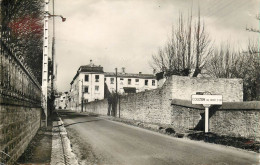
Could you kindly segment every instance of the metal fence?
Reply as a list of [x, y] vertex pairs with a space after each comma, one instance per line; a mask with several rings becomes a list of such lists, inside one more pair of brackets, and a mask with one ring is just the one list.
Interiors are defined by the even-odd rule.
[[[25, 63], [22, 54], [22, 52], [17, 45], [19, 44], [17, 39], [12, 38], [11, 31], [7, 29], [3, 30], [0, 26], [1, 35], [0, 42], [0, 110], [3, 105], [11, 106], [34, 107], [40, 107], [45, 104], [41, 104], [47, 100], [42, 100], [42, 92], [41, 87], [39, 83], [34, 76], [31, 70]], [[4, 150], [5, 151], [0, 151], [0, 164], [17, 164], [13, 158], [7, 154], [9, 152]]]
[[10, 30], [1, 30], [1, 37], [0, 42], [1, 46], [0, 51], [0, 104], [20, 105], [25, 106], [33, 107], [37, 106], [41, 106], [41, 96], [42, 94], [40, 85], [32, 73], [30, 69], [24, 62], [23, 57], [21, 52], [16, 45], [14, 40], [11, 36]]

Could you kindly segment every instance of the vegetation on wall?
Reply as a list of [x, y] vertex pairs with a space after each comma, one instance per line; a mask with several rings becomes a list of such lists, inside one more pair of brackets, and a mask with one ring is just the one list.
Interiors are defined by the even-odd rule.
[[7, 31], [10, 32], [10, 36], [12, 44], [15, 48], [16, 52], [14, 53], [19, 53], [23, 58], [25, 63], [30, 67], [38, 81], [41, 82], [42, 73], [42, 55], [43, 33], [43, 14], [42, 10], [43, 6], [43, 0], [2, 0], [1, 5], [1, 21], [2, 33]]

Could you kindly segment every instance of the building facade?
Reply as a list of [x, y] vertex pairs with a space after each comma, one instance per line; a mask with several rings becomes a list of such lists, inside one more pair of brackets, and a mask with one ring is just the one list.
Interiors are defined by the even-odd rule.
[[82, 104], [93, 101], [98, 100], [104, 99], [104, 76], [103, 67], [94, 65], [91, 60], [91, 63], [88, 65], [80, 66], [70, 85], [71, 85], [70, 94], [70, 105], [72, 110], [81, 110], [82, 106]]
[[130, 93], [136, 93], [157, 88], [157, 81], [155, 76], [151, 74], [143, 74], [140, 72], [137, 74], [130, 73], [126, 73], [124, 68], [122, 68], [122, 71], [117, 73], [117, 74], [113, 72], [105, 72], [105, 82], [110, 93], [115, 92], [116, 92], [116, 83], [117, 85], [117, 92], [121, 94]]
[[141, 92], [147, 90], [156, 89], [158, 84], [155, 76], [151, 74], [142, 74], [140, 71], [139, 74], [126, 73], [124, 68], [122, 68], [122, 71], [117, 73], [107, 72], [103, 72], [103, 67], [99, 65], [100, 66], [94, 65], [91, 60], [89, 65], [80, 66], [76, 74], [70, 84], [71, 85], [69, 95], [69, 100], [68, 107], [73, 110], [77, 110], [79, 111], [84, 109], [84, 103], [91, 102], [97, 100], [101, 100], [105, 98], [105, 91], [111, 93], [116, 92], [116, 84], [117, 86], [117, 92], [121, 94], [134, 93]]

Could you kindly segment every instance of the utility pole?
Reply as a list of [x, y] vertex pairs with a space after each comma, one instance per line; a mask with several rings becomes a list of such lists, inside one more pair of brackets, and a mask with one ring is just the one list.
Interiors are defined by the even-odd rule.
[[118, 84], [117, 83], [117, 68], [115, 68], [116, 76], [116, 96], [118, 94], [117, 89]]
[[[52, 45], [52, 73], [51, 86], [52, 94], [54, 94], [54, 82], [56, 78], [55, 71], [55, 17], [53, 17], [53, 30]], [[52, 2], [53, 14], [54, 16], [55, 14], [55, 6], [54, 8], [55, 3], [54, 0], [52, 0], [53, 4]]]
[[42, 105], [44, 110], [45, 116], [46, 128], [47, 126], [47, 119], [48, 113], [47, 115], [48, 101], [47, 103], [48, 97], [48, 62], [48, 35], [49, 35], [48, 31], [48, 27], [49, 9], [49, 0], [45, 0], [44, 19], [44, 31], [43, 48], [43, 56], [42, 73], [42, 86], [43, 100]]
[[117, 76], [117, 68], [115, 68], [116, 76], [116, 108], [115, 117], [117, 113], [116, 114], [117, 110], [118, 98], [118, 91], [117, 87], [118, 89]]
[[[50, 17], [61, 17], [63, 23], [64, 22], [67, 20], [62, 15], [58, 15], [52, 14], [52, 16], [49, 12], [49, 4], [50, 0], [45, 0], [44, 3], [44, 30], [43, 49], [43, 54], [42, 73], [42, 91], [43, 97], [42, 102], [42, 106], [44, 110], [45, 115], [46, 125], [47, 126], [48, 109], [48, 105], [50, 104], [48, 101], [48, 61], [49, 53], [48, 55], [49, 47], [49, 27], [48, 29], [49, 24], [48, 22]], [[53, 20], [53, 37], [52, 50], [53, 48], [52, 61], [53, 65], [52, 72], [54, 72], [54, 66], [55, 68], [54, 62], [54, 58], [55, 34], [55, 24], [54, 26], [55, 21]], [[54, 73], [52, 73], [51, 80], [51, 97], [53, 94], [53, 82], [54, 78], [53, 77]], [[54, 0], [53, 2], [53, 14], [54, 12]]]
[[82, 84], [82, 93], [81, 106], [81, 112], [83, 112], [83, 104], [84, 97], [84, 93], [83, 89], [84, 91], [83, 84], [83, 79], [81, 80]]
[[[52, 45], [52, 54], [51, 59], [52, 57], [51, 75], [52, 73], [51, 78], [51, 91], [50, 104], [49, 102], [50, 106], [49, 106], [50, 108], [50, 114], [52, 114], [52, 112], [54, 109], [55, 91], [54, 93], [54, 82], [56, 77], [55, 72], [55, 17], [53, 17], [53, 28]], [[55, 15], [55, 8], [54, 4], [55, 6], [54, 0], [52, 0], [52, 15]]]

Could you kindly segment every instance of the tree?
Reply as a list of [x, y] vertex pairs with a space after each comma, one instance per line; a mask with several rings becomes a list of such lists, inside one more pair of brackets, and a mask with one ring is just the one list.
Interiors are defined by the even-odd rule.
[[244, 100], [248, 101], [255, 100], [260, 100], [259, 92], [260, 76], [259, 69], [260, 71], [260, 63], [258, 55], [257, 57], [258, 49], [257, 44], [249, 41], [248, 45], [247, 50], [241, 50], [243, 51], [236, 50], [232, 50], [228, 44], [222, 45], [219, 49], [215, 49], [213, 55], [209, 57], [208, 61], [205, 68], [206, 68], [207, 72], [211, 77], [222, 78], [243, 78], [243, 86]]
[[43, 27], [42, 21], [43, 17], [42, 8], [44, 4], [42, 0], [2, 0], [1, 5], [1, 16], [2, 34], [5, 32], [10, 32], [10, 35], [6, 36], [2, 35], [2, 38], [6, 37], [10, 38], [11, 45], [15, 46], [16, 53], [19, 53], [24, 59], [25, 63], [29, 66], [40, 83], [41, 79], [42, 61]]
[[192, 12], [188, 17], [187, 21], [184, 20], [182, 15], [180, 12], [178, 21], [176, 25], [172, 29], [172, 33], [169, 39], [164, 47], [159, 49], [157, 54], [152, 55], [152, 61], [150, 65], [155, 71], [160, 72], [162, 71], [166, 73], [166, 76], [175, 75], [179, 75], [188, 76], [194, 69], [193, 77], [196, 77], [200, 73], [206, 62], [206, 58], [212, 53], [211, 39], [210, 41], [209, 36], [205, 29], [205, 23], [202, 24], [200, 18], [200, 12], [196, 22], [193, 21]]
[[[260, 33], [260, 30], [259, 29], [251, 28], [246, 27], [246, 30], [252, 32]], [[257, 13], [256, 18], [259, 22], [260, 20], [260, 15], [258, 14]]]

